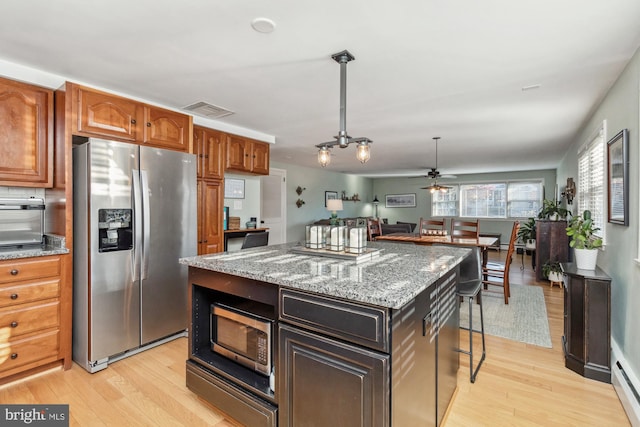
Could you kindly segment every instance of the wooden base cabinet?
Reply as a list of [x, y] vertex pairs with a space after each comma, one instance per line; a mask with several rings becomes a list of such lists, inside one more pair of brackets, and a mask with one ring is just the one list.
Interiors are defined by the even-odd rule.
[[[242, 425], [267, 427], [304, 426], [440, 426], [457, 387], [459, 327], [459, 313], [456, 295], [457, 270], [449, 272], [398, 310], [336, 298], [191, 266], [189, 270], [189, 297], [191, 301], [189, 335], [189, 359], [186, 365], [186, 382], [188, 388]], [[241, 307], [248, 314], [259, 305], [262, 319], [272, 319], [273, 378], [244, 367], [211, 350], [211, 304]]]
[[65, 370], [71, 366], [71, 322], [70, 293], [65, 280], [65, 261], [69, 255], [58, 255], [0, 261], [0, 327], [7, 327], [8, 337], [0, 336], [0, 350], [9, 350], [8, 357], [0, 363], [0, 384], [15, 379], [20, 374], [62, 360]]
[[610, 333], [611, 295], [611, 279], [601, 269], [592, 270], [578, 270], [573, 263], [561, 263], [564, 275], [564, 325], [563, 348], [565, 356], [565, 366], [585, 377], [607, 383], [611, 383], [611, 356]]
[[52, 187], [53, 183], [53, 91], [43, 88], [11, 80], [0, 78], [0, 185], [31, 187]]

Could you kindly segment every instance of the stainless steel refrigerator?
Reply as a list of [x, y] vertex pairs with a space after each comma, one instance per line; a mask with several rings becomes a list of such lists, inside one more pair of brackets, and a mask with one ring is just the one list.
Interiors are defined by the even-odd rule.
[[197, 252], [196, 181], [196, 156], [169, 150], [111, 141], [90, 139], [73, 147], [74, 233], [73, 359], [91, 373], [106, 368], [107, 364], [185, 334], [187, 325], [187, 269], [177, 261], [180, 257], [195, 256]]

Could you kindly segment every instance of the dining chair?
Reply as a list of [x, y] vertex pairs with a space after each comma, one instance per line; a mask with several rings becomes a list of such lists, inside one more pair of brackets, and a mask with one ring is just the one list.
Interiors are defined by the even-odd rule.
[[371, 241], [375, 240], [375, 237], [382, 235], [381, 222], [379, 219], [374, 219], [370, 218], [368, 219], [367, 220], [367, 232], [368, 240]]
[[[517, 235], [520, 225], [519, 221], [515, 221], [512, 228], [509, 244], [504, 264], [489, 261], [483, 269], [483, 282], [485, 291], [490, 292], [502, 293], [504, 296], [505, 305], [509, 303], [510, 292], [509, 277], [510, 267], [515, 249], [515, 243], [517, 239]], [[495, 290], [495, 287], [502, 288], [499, 290]]]
[[445, 230], [445, 219], [424, 219], [421, 217], [419, 221], [419, 235], [427, 235], [429, 230]]
[[469, 219], [452, 219], [451, 224], [451, 236], [454, 237], [468, 238], [472, 238], [479, 239], [479, 222], [476, 218], [475, 220]]
[[269, 231], [262, 232], [250, 233], [245, 235], [241, 248], [242, 249], [257, 247], [262, 246], [268, 246]]

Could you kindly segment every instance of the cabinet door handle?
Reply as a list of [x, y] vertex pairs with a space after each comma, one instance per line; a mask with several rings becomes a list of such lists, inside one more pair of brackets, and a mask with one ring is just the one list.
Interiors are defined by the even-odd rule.
[[16, 328], [18, 326], [18, 322], [16, 321], [12, 321], [10, 325], [12, 328]]
[[147, 127], [151, 127], [151, 123], [149, 122], [147, 122]]
[[430, 313], [426, 314], [422, 321], [422, 335], [425, 336], [426, 336], [428, 327], [432, 322], [432, 312], [428, 312]]
[[135, 125], [137, 123], [135, 119], [131, 119], [131, 123]]
[[15, 294], [11, 294], [10, 298], [13, 300], [19, 299], [18, 298], [18, 294], [14, 293]]
[[19, 271], [18, 269], [12, 269], [10, 272], [11, 276], [12, 274], [13, 276], [18, 275]]
[[11, 355], [11, 359], [13, 360], [17, 359], [18, 355], [18, 353], [12, 353]]

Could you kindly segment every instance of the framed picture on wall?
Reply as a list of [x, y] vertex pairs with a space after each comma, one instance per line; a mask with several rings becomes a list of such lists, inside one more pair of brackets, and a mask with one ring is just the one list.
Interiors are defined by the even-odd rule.
[[628, 206], [629, 181], [628, 172], [628, 133], [627, 129], [623, 129], [610, 140], [607, 144], [607, 171], [608, 193], [608, 222], [621, 225], [628, 226], [629, 221]]
[[225, 186], [224, 187], [224, 198], [233, 199], [245, 199], [245, 180], [241, 179], [236, 179], [226, 178], [224, 181]]
[[416, 193], [408, 193], [406, 194], [389, 194], [385, 196], [385, 207], [389, 208], [390, 207], [402, 207], [406, 208], [411, 207], [416, 207]]

